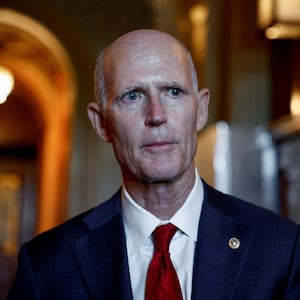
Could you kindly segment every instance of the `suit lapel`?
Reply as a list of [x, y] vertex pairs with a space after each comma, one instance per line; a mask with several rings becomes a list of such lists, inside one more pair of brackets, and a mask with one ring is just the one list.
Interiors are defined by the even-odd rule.
[[[220, 194], [212, 190], [204, 184], [205, 194], [198, 232], [198, 238], [195, 253], [192, 299], [198, 300], [203, 299], [232, 299], [242, 266], [244, 262], [253, 233], [251, 228], [236, 221], [233, 216], [235, 212], [227, 210], [225, 200], [223, 199], [219, 201]], [[229, 244], [229, 240], [235, 237], [241, 242], [237, 249], [232, 249]], [[234, 208], [229, 209], [234, 211]]]
[[[226, 206], [226, 201], [221, 194], [215, 191], [204, 184], [204, 199], [198, 232], [198, 237], [195, 254], [192, 295], [192, 299], [196, 300], [205, 299], [232, 299], [239, 277], [254, 231], [246, 225], [234, 218], [235, 212], [232, 206]], [[129, 300], [133, 299], [131, 288], [124, 231], [122, 217], [119, 193], [112, 200], [105, 203], [88, 214], [83, 221], [89, 229], [87, 233], [71, 243], [72, 252], [88, 291], [91, 299], [116, 299]], [[240, 246], [236, 249], [232, 249], [227, 242], [234, 237], [239, 238]]]
[[76, 261], [85, 283], [91, 299], [116, 299], [133, 300], [132, 296], [127, 257], [126, 245], [120, 206], [118, 198], [101, 207], [100, 211], [98, 207], [90, 214], [86, 217], [84, 221], [91, 231], [82, 236], [77, 240], [72, 242], [71, 247]]

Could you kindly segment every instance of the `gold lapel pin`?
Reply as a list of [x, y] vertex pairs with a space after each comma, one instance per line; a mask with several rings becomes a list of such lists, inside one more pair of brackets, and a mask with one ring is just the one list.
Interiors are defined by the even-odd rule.
[[234, 237], [232, 238], [230, 238], [228, 242], [228, 244], [230, 248], [236, 250], [234, 249], [238, 249], [240, 246], [240, 240], [238, 238]]

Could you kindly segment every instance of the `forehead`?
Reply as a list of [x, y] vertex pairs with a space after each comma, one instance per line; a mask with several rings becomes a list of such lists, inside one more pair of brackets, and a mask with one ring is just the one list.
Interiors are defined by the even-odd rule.
[[119, 41], [108, 50], [104, 67], [105, 67], [105, 74], [110, 83], [114, 85], [117, 84], [119, 85], [125, 81], [136, 80], [144, 80], [142, 79], [153, 77], [171, 81], [180, 80], [190, 80], [190, 67], [188, 58], [186, 52], [179, 42], [172, 38], [166, 37], [157, 37], [153, 36], [148, 38], [144, 37], [136, 38], [131, 38]]

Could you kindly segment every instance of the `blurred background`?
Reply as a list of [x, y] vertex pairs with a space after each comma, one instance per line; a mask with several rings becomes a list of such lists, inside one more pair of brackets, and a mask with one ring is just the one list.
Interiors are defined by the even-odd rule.
[[106, 200], [121, 185], [121, 176], [110, 145], [100, 141], [90, 125], [86, 112], [87, 103], [94, 100], [93, 89], [93, 75], [95, 60], [101, 49], [121, 34], [138, 28], [154, 28], [168, 32], [184, 42], [192, 54], [198, 73], [200, 87], [207, 87], [211, 93], [208, 125], [199, 135], [199, 147], [196, 160], [201, 176], [210, 184], [221, 190], [270, 209], [295, 221], [300, 222], [300, 11], [300, 0], [261, 0], [257, 1], [223, 0], [87, 0], [83, 1], [69, 0], [0, 0], [0, 254], [0, 299], [4, 299], [15, 272], [17, 251], [23, 242], [73, 216]]

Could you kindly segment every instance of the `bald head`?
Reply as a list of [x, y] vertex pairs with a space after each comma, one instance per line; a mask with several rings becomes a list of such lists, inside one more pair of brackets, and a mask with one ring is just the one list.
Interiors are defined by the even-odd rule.
[[197, 74], [191, 57], [189, 52], [184, 45], [172, 36], [164, 32], [150, 29], [143, 29], [130, 32], [123, 35], [115, 40], [106, 48], [101, 52], [97, 60], [95, 74], [95, 92], [97, 101], [103, 113], [105, 110], [109, 88], [113, 84], [115, 79], [114, 74], [120, 63], [124, 64], [125, 62], [129, 66], [132, 64], [141, 63], [150, 66], [152, 62], [160, 56], [171, 57], [177, 61], [188, 66], [189, 70], [189, 74], [193, 83], [194, 91], [198, 90]]

